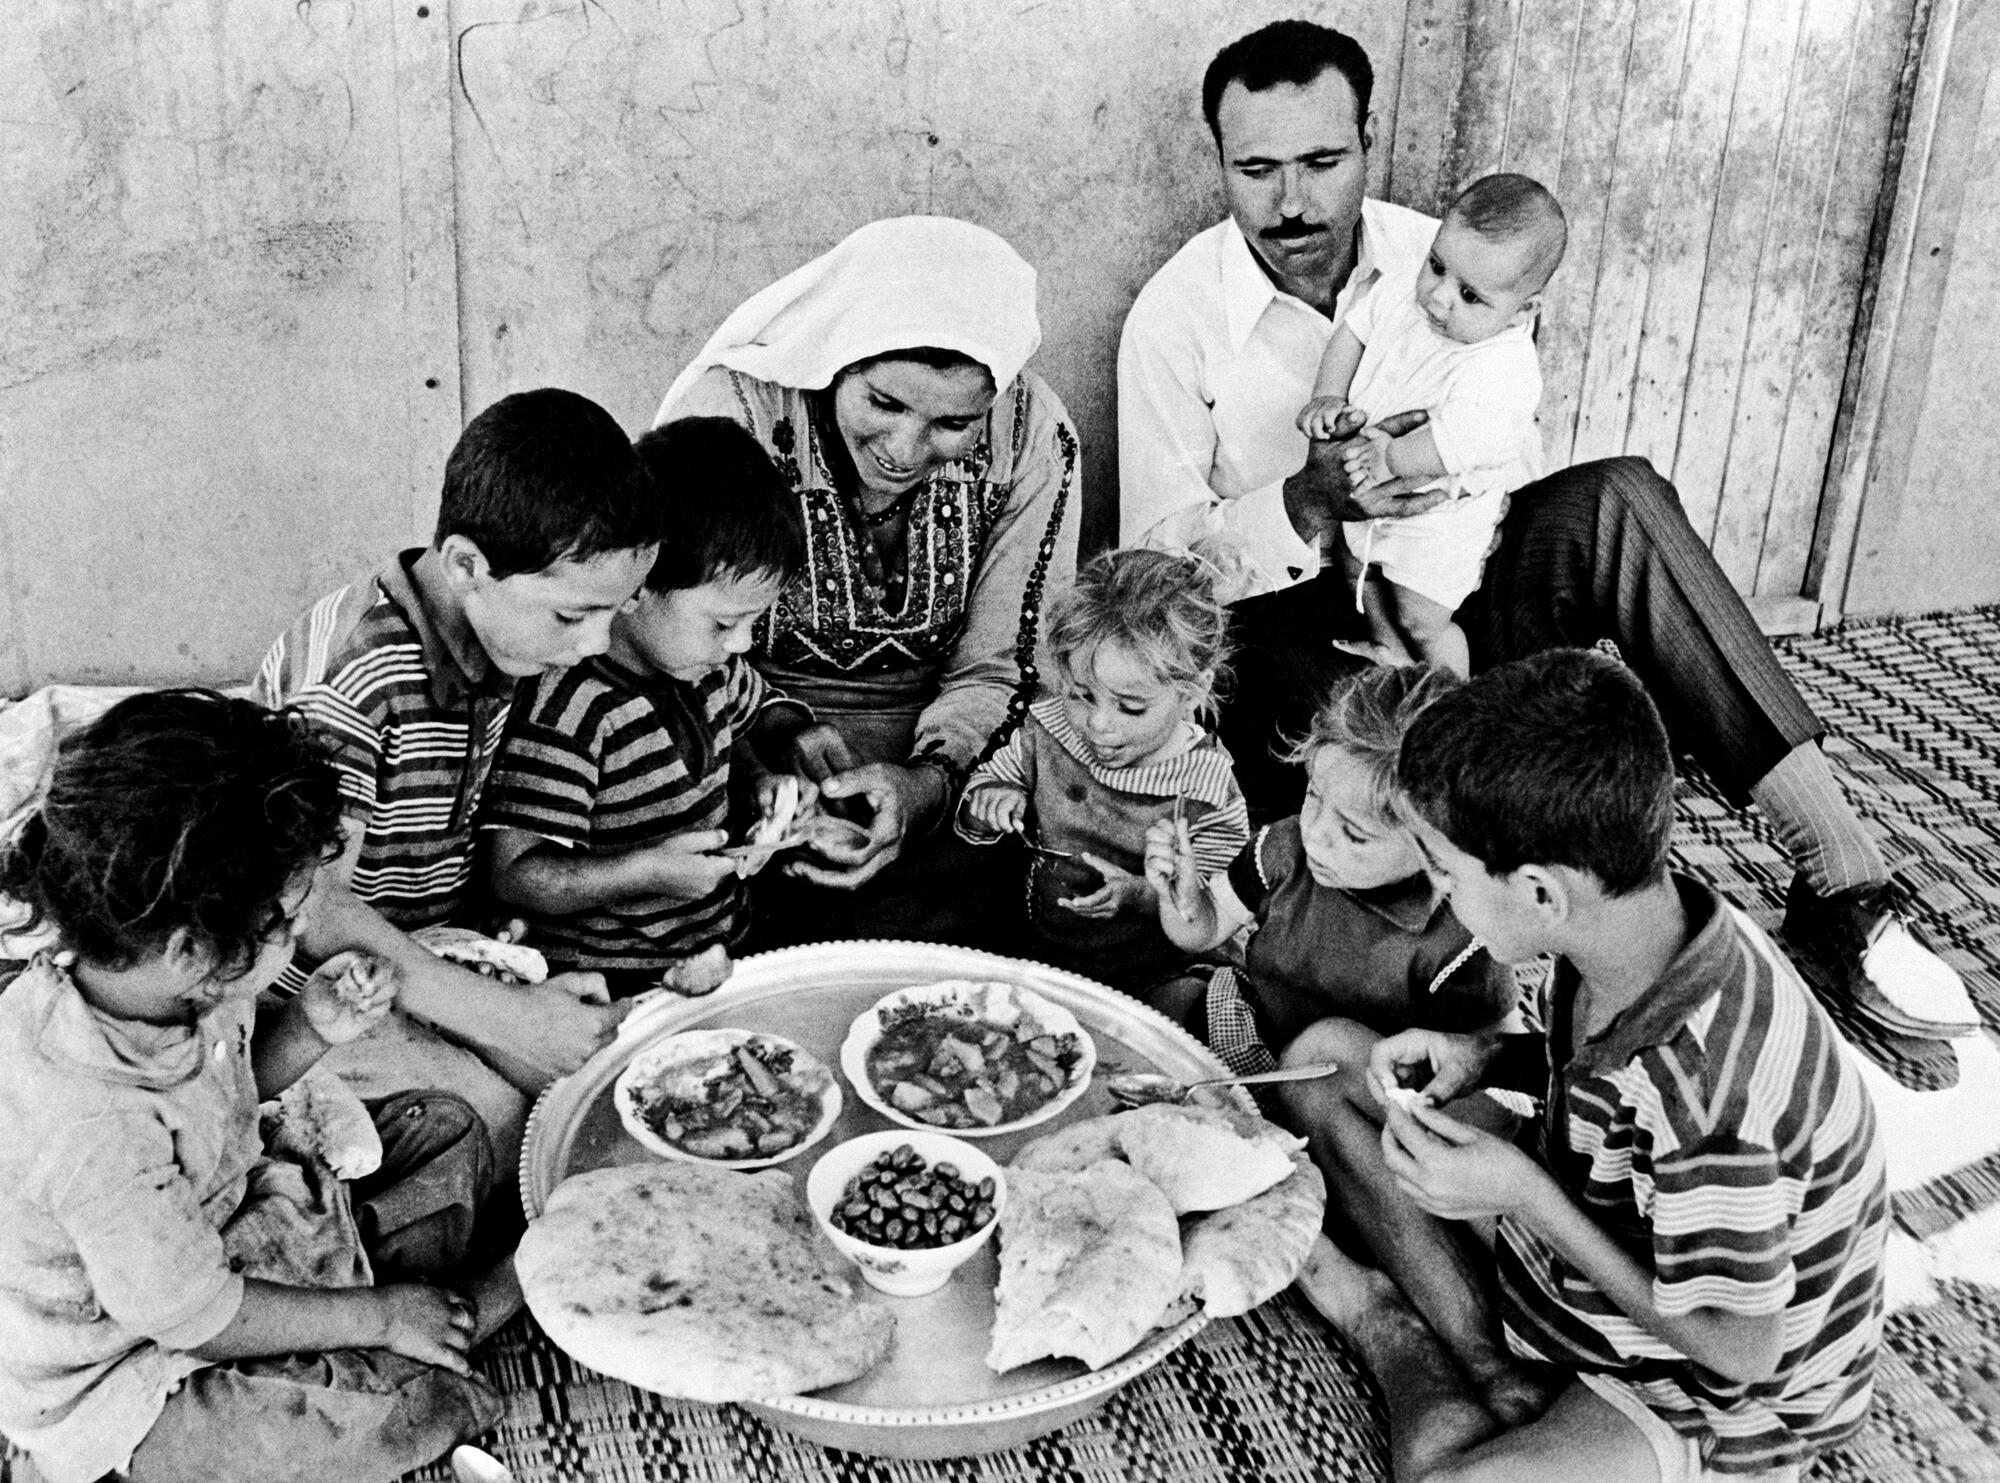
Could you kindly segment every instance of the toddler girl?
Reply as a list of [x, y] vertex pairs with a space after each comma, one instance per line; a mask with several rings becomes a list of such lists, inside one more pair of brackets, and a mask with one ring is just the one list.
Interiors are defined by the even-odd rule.
[[1027, 911], [1043, 957], [1055, 964], [1138, 994], [1181, 967], [1185, 957], [1161, 930], [1153, 887], [1141, 873], [1149, 826], [1173, 826], [1203, 869], [1221, 871], [1248, 840], [1247, 813], [1228, 752], [1204, 722], [1226, 655], [1227, 612], [1215, 597], [1213, 567], [1200, 557], [1134, 549], [1103, 553], [1083, 567], [1073, 588], [1051, 606], [1049, 644], [1061, 689], [1033, 704], [1021, 727], [970, 778], [959, 811], [959, 833], [978, 844], [1015, 833], [1028, 841]]
[[[40, 807], [0, 849], [0, 889], [55, 932], [58, 947], [35, 958], [0, 994], [0, 1371], [0, 1433], [27, 1451], [48, 1483], [83, 1483], [104, 1476], [211, 1483], [392, 1479], [496, 1421], [502, 1406], [466, 1361], [477, 1315], [469, 1298], [411, 1279], [440, 1246], [435, 1233], [402, 1226], [387, 1247], [375, 1221], [357, 1222], [347, 1189], [312, 1160], [284, 1163], [265, 1155], [257, 1108], [302, 1075], [330, 1046], [358, 1037], [388, 1013], [396, 985], [376, 961], [351, 952], [327, 961], [293, 999], [259, 1012], [258, 997], [290, 960], [319, 866], [339, 857], [342, 837], [336, 776], [290, 717], [202, 691], [134, 695], [63, 744]], [[382, 1212], [461, 1171], [419, 1146], [434, 1094], [375, 1112], [384, 1147]]]

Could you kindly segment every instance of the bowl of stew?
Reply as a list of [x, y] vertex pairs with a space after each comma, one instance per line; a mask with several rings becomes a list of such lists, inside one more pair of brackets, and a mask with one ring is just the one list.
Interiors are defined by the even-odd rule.
[[614, 1103], [627, 1132], [644, 1147], [663, 1157], [744, 1169], [764, 1167], [794, 1158], [822, 1140], [838, 1117], [844, 1102], [838, 1082], [825, 1064], [791, 1041], [770, 1034], [727, 1028], [693, 1030], [668, 1037], [635, 1056], [614, 1082]]
[[1022, 986], [1008, 982], [949, 980], [892, 992], [854, 1020], [841, 1049], [841, 1068], [863, 1102], [905, 1128], [939, 1131], [963, 1138], [993, 1136], [1037, 1125], [1057, 1115], [1086, 1092], [1097, 1058], [1092, 1040], [1068, 1010]]

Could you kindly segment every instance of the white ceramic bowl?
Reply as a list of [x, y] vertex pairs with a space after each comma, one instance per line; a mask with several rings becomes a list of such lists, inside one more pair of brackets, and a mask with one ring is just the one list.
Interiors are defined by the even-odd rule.
[[[635, 1055], [615, 1080], [614, 1106], [628, 1133], [644, 1147], [662, 1157], [735, 1169], [761, 1168], [793, 1159], [823, 1139], [841, 1112], [844, 1100], [837, 1081], [825, 1064], [789, 1040], [774, 1035], [731, 1028], [692, 1030], [666, 1038]], [[679, 1080], [688, 1091], [697, 1085], [703, 1067], [732, 1052], [738, 1045], [753, 1044], [792, 1053], [792, 1075], [819, 1099], [820, 1115], [809, 1133], [788, 1148], [768, 1156], [734, 1159], [706, 1158], [675, 1145], [656, 1133], [643, 1116], [643, 1101], [650, 1089]]]
[[[1096, 1061], [1095, 1043], [1069, 1010], [1020, 985], [998, 981], [950, 980], [895, 991], [853, 1020], [840, 1052], [841, 1069], [863, 1102], [892, 1121], [913, 1130], [946, 1133], [959, 1138], [982, 1138], [1013, 1132], [1045, 1122], [1076, 1101], [1087, 1090]], [[868, 1055], [882, 1037], [884, 1012], [914, 1003], [962, 1008], [979, 1018], [1010, 1025], [1025, 1011], [1051, 1033], [1076, 1035], [1080, 1053], [1062, 1090], [1027, 1116], [993, 1125], [945, 1129], [898, 1109], [874, 1085], [867, 1070]]]
[[[935, 1291], [994, 1234], [1007, 1197], [1004, 1169], [968, 1142], [938, 1132], [893, 1130], [861, 1135], [834, 1146], [821, 1157], [808, 1176], [806, 1187], [808, 1203], [823, 1231], [841, 1253], [856, 1263], [869, 1285], [892, 1296], [918, 1296]], [[832, 1224], [831, 1216], [851, 1180], [875, 1159], [908, 1144], [930, 1165], [953, 1164], [962, 1179], [975, 1184], [986, 1178], [994, 1179], [993, 1217], [977, 1231], [956, 1242], [932, 1248], [907, 1249], [875, 1245], [849, 1235]]]

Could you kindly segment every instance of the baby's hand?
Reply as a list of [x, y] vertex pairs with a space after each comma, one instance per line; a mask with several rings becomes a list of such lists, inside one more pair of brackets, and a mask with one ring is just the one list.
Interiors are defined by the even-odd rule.
[[1350, 405], [1343, 396], [1317, 396], [1307, 403], [1296, 419], [1298, 428], [1310, 438], [1316, 440], [1327, 440], [1340, 436], [1337, 427], [1341, 414]]
[[362, 951], [347, 951], [330, 958], [313, 973], [301, 991], [302, 1008], [313, 1031], [329, 1045], [345, 1044], [364, 1034], [387, 1015], [397, 996], [398, 984], [394, 968], [384, 960]]
[[1388, 461], [1388, 451], [1391, 439], [1377, 428], [1368, 428], [1342, 453], [1343, 463], [1350, 484], [1359, 489], [1387, 482], [1396, 476]]
[[1167, 902], [1183, 920], [1191, 919], [1198, 908], [1203, 887], [1185, 821], [1161, 819], [1148, 828], [1143, 870], [1146, 880], [1160, 900]]
[[981, 827], [996, 834], [1024, 833], [1029, 799], [1024, 789], [1008, 784], [982, 784], [966, 793], [963, 807], [972, 820]]

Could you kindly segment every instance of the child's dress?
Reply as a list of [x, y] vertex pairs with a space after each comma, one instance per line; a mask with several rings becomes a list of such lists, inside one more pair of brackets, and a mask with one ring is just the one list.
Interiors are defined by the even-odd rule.
[[1222, 968], [1211, 979], [1207, 999], [1209, 1044], [1226, 1063], [1245, 1072], [1271, 1068], [1278, 1052], [1313, 1022], [1336, 1016], [1351, 1019], [1384, 1036], [1412, 1028], [1470, 1032], [1498, 1023], [1518, 1000], [1512, 971], [1477, 945], [1424, 875], [1363, 892], [1322, 886], [1311, 877], [1297, 816], [1263, 827], [1227, 869], [1227, 887], [1256, 920], [1242, 969]]
[[[1034, 702], [1024, 722], [997, 752], [972, 773], [966, 794], [985, 784], [1011, 784], [1029, 793], [1027, 839], [1042, 850], [1092, 854], [1136, 875], [1143, 874], [1145, 835], [1153, 822], [1174, 819], [1177, 806], [1189, 829], [1198, 865], [1204, 875], [1226, 868], [1249, 838], [1247, 808], [1234, 778], [1232, 758], [1214, 733], [1204, 728], [1199, 741], [1179, 755], [1143, 767], [1107, 768], [1096, 763], [1056, 697]], [[1044, 957], [1059, 966], [1129, 991], [1140, 991], [1181, 969], [1186, 957], [1163, 935], [1155, 912], [1122, 914], [1110, 919], [1086, 918], [1061, 904], [1063, 899], [1087, 895], [1103, 881], [1081, 858], [1065, 859], [1030, 850], [1026, 886], [1026, 909]], [[960, 814], [959, 833], [973, 843], [991, 843], [999, 837]]]

